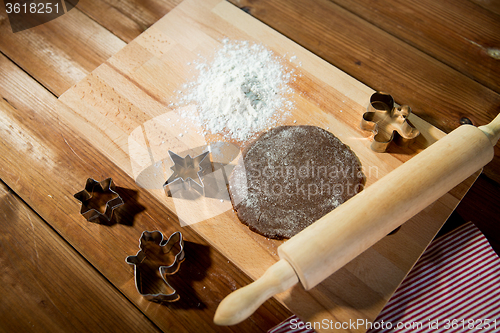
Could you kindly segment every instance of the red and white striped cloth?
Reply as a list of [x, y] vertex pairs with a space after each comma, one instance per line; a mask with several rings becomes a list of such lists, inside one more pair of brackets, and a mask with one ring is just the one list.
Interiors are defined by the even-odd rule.
[[[438, 333], [443, 332], [500, 332], [500, 259], [493, 250], [484, 236], [472, 223], [467, 223], [454, 231], [433, 241], [392, 297], [374, 322], [368, 333], [399, 332], [421, 333], [426, 332]], [[269, 333], [299, 332], [313, 333], [295, 315], [269, 331]]]

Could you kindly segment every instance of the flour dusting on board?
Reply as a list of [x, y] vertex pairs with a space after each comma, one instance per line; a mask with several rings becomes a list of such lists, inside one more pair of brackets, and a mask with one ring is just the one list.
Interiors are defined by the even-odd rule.
[[227, 138], [239, 140], [246, 140], [258, 132], [275, 126], [279, 120], [287, 116], [294, 107], [294, 103], [290, 99], [292, 89], [287, 85], [290, 81], [295, 79], [294, 71], [287, 68], [284, 64], [286, 60], [277, 56], [263, 45], [251, 43], [247, 41], [231, 41], [227, 38], [222, 41], [222, 47], [217, 52], [211, 63], [198, 63], [195, 68], [200, 71], [197, 79], [183, 86], [184, 90], [178, 91], [178, 97], [179, 101], [171, 106], [180, 106], [194, 103], [197, 107], [197, 115], [185, 110], [180, 116], [190, 119], [196, 118], [208, 132], [222, 134]]

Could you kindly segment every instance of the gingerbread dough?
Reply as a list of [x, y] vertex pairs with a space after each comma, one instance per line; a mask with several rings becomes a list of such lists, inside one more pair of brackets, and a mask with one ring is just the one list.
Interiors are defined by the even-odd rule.
[[312, 126], [283, 126], [274, 128], [258, 137], [243, 153], [243, 161], [233, 171], [229, 180], [229, 188], [232, 202], [239, 219], [252, 230], [270, 238], [290, 238], [362, 190], [365, 178], [361, 170], [361, 164], [353, 151], [332, 134], [318, 127]]

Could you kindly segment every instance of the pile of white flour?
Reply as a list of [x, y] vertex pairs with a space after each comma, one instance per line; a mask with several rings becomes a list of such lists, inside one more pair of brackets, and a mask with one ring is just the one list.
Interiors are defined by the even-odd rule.
[[217, 51], [215, 57], [211, 63], [198, 63], [195, 68], [200, 71], [197, 79], [184, 85], [182, 90], [178, 92], [178, 102], [176, 106], [185, 105], [193, 103], [197, 106], [197, 115], [186, 113], [180, 115], [187, 118], [196, 117], [201, 123], [205, 130], [212, 133], [218, 133], [237, 140], [245, 140], [258, 132], [272, 127], [294, 107], [293, 102], [286, 98], [292, 92], [287, 83], [294, 78], [293, 71], [288, 70], [280, 59], [262, 45], [249, 43], [248, 41], [231, 41], [225, 38], [222, 42], [222, 48]]

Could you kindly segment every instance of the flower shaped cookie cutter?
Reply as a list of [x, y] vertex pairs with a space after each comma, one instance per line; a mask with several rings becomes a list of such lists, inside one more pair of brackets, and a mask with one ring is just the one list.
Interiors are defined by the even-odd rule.
[[114, 191], [114, 186], [112, 178], [108, 178], [100, 182], [99, 182], [89, 177], [86, 182], [85, 189], [75, 194], [74, 197], [82, 204], [80, 213], [89, 221], [93, 222], [97, 222], [102, 218], [106, 219], [109, 223], [111, 220], [114, 209], [124, 204], [123, 200], [118, 193]]
[[374, 135], [373, 141], [370, 148], [376, 152], [385, 152], [392, 140], [398, 145], [405, 147], [411, 144], [420, 133], [411, 123], [408, 118], [411, 113], [410, 107], [406, 105], [396, 106], [394, 101], [391, 95], [383, 92], [377, 92], [371, 95], [368, 111], [363, 114], [361, 125], [361, 129], [373, 131]]
[[161, 231], [144, 231], [140, 238], [140, 251], [134, 256], [127, 256], [126, 262], [134, 266], [135, 285], [138, 292], [146, 299], [150, 301], [160, 303], [178, 301], [180, 297], [176, 290], [167, 282], [167, 276], [177, 273], [181, 264], [185, 258], [183, 238], [181, 232], [175, 232], [166, 241]]

